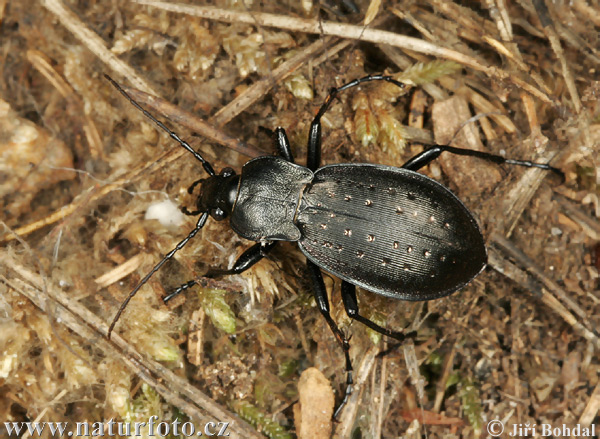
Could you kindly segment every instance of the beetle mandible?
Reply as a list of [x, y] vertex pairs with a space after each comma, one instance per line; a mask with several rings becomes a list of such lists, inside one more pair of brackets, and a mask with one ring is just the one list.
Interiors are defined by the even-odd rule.
[[[483, 236], [472, 214], [452, 192], [440, 183], [417, 172], [445, 152], [479, 158], [497, 163], [540, 168], [562, 174], [560, 170], [549, 165], [505, 158], [494, 154], [444, 145], [433, 145], [408, 161], [401, 168], [371, 164], [337, 164], [321, 167], [321, 118], [340, 92], [370, 81], [387, 81], [403, 89], [404, 85], [390, 76], [370, 75], [332, 89], [317, 113], [310, 127], [306, 167], [295, 164], [285, 129], [279, 127], [273, 132], [279, 156], [262, 156], [249, 161], [242, 168], [240, 176], [228, 167], [217, 174], [208, 162], [186, 142], [132, 99], [113, 79], [104, 76], [139, 110], [199, 160], [209, 177], [194, 182], [189, 189], [190, 194], [197, 185], [202, 186], [195, 211], [183, 210], [187, 215], [200, 215], [195, 228], [142, 279], [122, 304], [108, 329], [109, 338], [121, 314], [131, 299], [156, 271], [201, 230], [210, 215], [217, 220], [230, 219], [230, 226], [241, 237], [257, 242], [238, 258], [231, 269], [211, 269], [205, 276], [211, 277], [241, 273], [256, 264], [281, 241], [296, 241], [307, 259], [307, 269], [317, 305], [344, 351], [347, 376], [346, 394], [336, 413], [342, 408], [352, 391], [352, 367], [349, 354], [349, 340], [331, 317], [329, 303], [321, 269], [342, 279], [341, 294], [344, 307], [349, 317], [384, 335], [402, 341], [407, 335], [384, 328], [360, 314], [355, 286], [391, 298], [412, 301], [428, 300], [444, 297], [464, 287], [486, 267], [487, 255]], [[194, 279], [182, 285], [164, 298], [165, 302], [198, 283]]]

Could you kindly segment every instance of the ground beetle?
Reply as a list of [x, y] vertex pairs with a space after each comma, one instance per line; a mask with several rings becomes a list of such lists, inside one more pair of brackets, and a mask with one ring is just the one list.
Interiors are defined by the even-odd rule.
[[[277, 128], [274, 133], [279, 156], [265, 156], [251, 160], [244, 165], [240, 175], [227, 167], [217, 175], [210, 164], [177, 135], [138, 104], [112, 78], [106, 77], [130, 102], [200, 161], [209, 177], [192, 183], [189, 192], [201, 184], [201, 194], [197, 200], [197, 210], [191, 212], [184, 208], [185, 214], [200, 215], [195, 228], [144, 277], [124, 301], [109, 328], [108, 338], [124, 309], [142, 285], [203, 227], [209, 215], [218, 221], [229, 217], [231, 227], [239, 236], [258, 242], [243, 253], [229, 270], [211, 269], [205, 276], [212, 277], [243, 272], [259, 261], [280, 241], [296, 241], [307, 259], [307, 268], [317, 306], [344, 350], [347, 375], [346, 395], [336, 414], [345, 403], [352, 390], [352, 368], [349, 355], [349, 340], [332, 319], [321, 269], [342, 279], [341, 295], [348, 316], [385, 335], [402, 341], [407, 335], [386, 329], [359, 314], [355, 286], [392, 298], [413, 301], [441, 298], [463, 287], [482, 271], [487, 261], [484, 239], [472, 214], [451, 191], [436, 181], [416, 172], [445, 152], [476, 157], [497, 163], [536, 167], [563, 174], [549, 165], [509, 159], [483, 152], [436, 144], [405, 163], [401, 168], [369, 164], [337, 164], [321, 167], [321, 118], [339, 92], [372, 81], [386, 81], [403, 88], [403, 84], [389, 76], [371, 75], [332, 89], [310, 126], [306, 167], [295, 164], [284, 128]], [[164, 298], [165, 302], [198, 283], [192, 279]]]

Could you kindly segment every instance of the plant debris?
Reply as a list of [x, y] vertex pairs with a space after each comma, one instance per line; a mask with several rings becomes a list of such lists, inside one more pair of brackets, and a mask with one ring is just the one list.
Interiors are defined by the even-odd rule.
[[[450, 142], [457, 128], [465, 126], [453, 142], [512, 157], [552, 163], [566, 174], [565, 182], [536, 169], [488, 166], [472, 158], [445, 157], [422, 171], [451, 188], [478, 217], [489, 247], [489, 268], [464, 289], [444, 299], [421, 303], [398, 302], [362, 290], [357, 293], [364, 315], [389, 328], [417, 330], [415, 347], [398, 347], [349, 320], [341, 305], [339, 280], [325, 275], [335, 321], [351, 336], [351, 356], [360, 384], [332, 431], [338, 437], [480, 437], [492, 420], [502, 420], [507, 429], [519, 424], [582, 427], [600, 424], [599, 291], [597, 248], [600, 234], [600, 187], [599, 12], [596, 2], [345, 1], [359, 7], [356, 13], [333, 2], [295, 2], [219, 0], [186, 3], [26, 0], [0, 3], [0, 207], [0, 410], [4, 422], [46, 421], [61, 422], [145, 421], [156, 415], [160, 422], [189, 421], [201, 428], [208, 422], [229, 422], [232, 438], [291, 437], [304, 434], [292, 407], [304, 398], [297, 385], [310, 368], [317, 368], [331, 384], [338, 404], [346, 391], [342, 351], [315, 306], [297, 245], [285, 242], [245, 274], [208, 280], [201, 277], [211, 267], [228, 267], [250, 245], [223, 223], [212, 221], [141, 289], [123, 314], [110, 341], [104, 335], [121, 302], [143, 276], [193, 228], [196, 218], [185, 217], [178, 228], [144, 215], [159, 202], [194, 209], [197, 193], [187, 194], [187, 187], [206, 175], [197, 161], [149, 122], [104, 79], [105, 72], [125, 86], [144, 91], [143, 104], [220, 169], [227, 166], [237, 170], [254, 155], [273, 153], [273, 143], [261, 128], [285, 127], [297, 162], [305, 164], [307, 135], [312, 118], [331, 88], [368, 74], [388, 73], [408, 84], [403, 93], [377, 82], [341, 93], [323, 117], [323, 163], [366, 162], [400, 166], [435, 138]], [[161, 297], [193, 278], [201, 284], [164, 306]]]

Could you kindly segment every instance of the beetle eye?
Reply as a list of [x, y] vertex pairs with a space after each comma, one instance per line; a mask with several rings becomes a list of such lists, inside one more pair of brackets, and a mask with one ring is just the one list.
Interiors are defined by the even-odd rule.
[[228, 177], [234, 175], [235, 173], [235, 172], [232, 168], [228, 167], [222, 169], [220, 175], [224, 177]]
[[215, 220], [220, 221], [226, 218], [227, 214], [223, 210], [219, 208], [214, 208], [216, 209], [212, 209], [210, 214]]

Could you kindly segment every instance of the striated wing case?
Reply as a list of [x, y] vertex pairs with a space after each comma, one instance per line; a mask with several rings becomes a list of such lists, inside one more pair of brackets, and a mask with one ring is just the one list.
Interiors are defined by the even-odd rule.
[[407, 300], [426, 300], [445, 296], [464, 286], [484, 268], [487, 258], [483, 237], [473, 216], [456, 196], [441, 184], [423, 175], [406, 169], [366, 164], [344, 164], [327, 166], [316, 171], [313, 181], [304, 191], [296, 221], [302, 235], [299, 244], [304, 254], [323, 269], [358, 286], [385, 296]]

